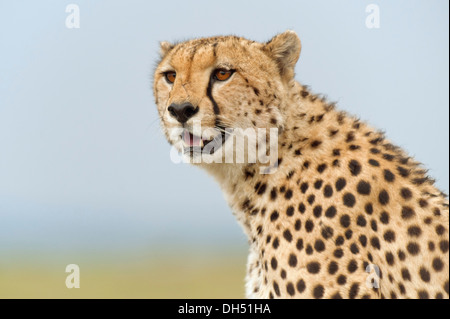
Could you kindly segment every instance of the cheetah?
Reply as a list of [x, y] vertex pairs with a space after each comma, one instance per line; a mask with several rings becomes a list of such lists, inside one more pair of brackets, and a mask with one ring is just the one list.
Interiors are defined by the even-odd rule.
[[[447, 196], [437, 189], [421, 165], [367, 124], [337, 108], [335, 104], [295, 80], [294, 68], [300, 56], [301, 42], [295, 31], [286, 31], [263, 43], [235, 36], [225, 36], [195, 39], [177, 44], [160, 42], [161, 59], [154, 73], [153, 91], [162, 129], [169, 143], [187, 158], [194, 159], [211, 143], [216, 145], [206, 153], [213, 158], [209, 161], [190, 161], [195, 165], [207, 171], [220, 185], [232, 211], [248, 238], [249, 251], [245, 289], [247, 298], [372, 298], [449, 298], [449, 204]], [[226, 155], [218, 152], [231, 142], [229, 128], [276, 129], [276, 161], [270, 166], [261, 160], [237, 162], [218, 161]], [[244, 147], [245, 156], [250, 155], [255, 150]], [[194, 122], [201, 125], [201, 133], [195, 132]], [[267, 153], [269, 144], [261, 145], [261, 149]], [[203, 133], [209, 130], [210, 138], [204, 138]], [[256, 138], [255, 142], [260, 146], [262, 139]]]

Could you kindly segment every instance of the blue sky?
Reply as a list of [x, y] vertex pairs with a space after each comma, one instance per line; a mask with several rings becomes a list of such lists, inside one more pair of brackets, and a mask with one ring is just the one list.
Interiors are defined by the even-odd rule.
[[[262, 42], [287, 29], [296, 30], [302, 41], [302, 54], [296, 70], [298, 81], [311, 86], [313, 91], [326, 94], [342, 108], [388, 133], [388, 137], [426, 165], [442, 190], [449, 192], [449, 66], [448, 1], [349, 1], [229, 1], [224, 2], [192, 1], [151, 2], [144, 1], [2, 1], [0, 8], [0, 251], [77, 249], [82, 250], [159, 246], [163, 243], [178, 245], [221, 244], [245, 245], [245, 238], [225, 202], [218, 186], [206, 173], [189, 166], [170, 163], [169, 147], [160, 131], [151, 89], [151, 75], [158, 53], [158, 40], [173, 41], [220, 34], [237, 34]], [[378, 29], [365, 28], [366, 6], [371, 3], [379, 4], [382, 26]], [[65, 8], [68, 3], [79, 4], [81, 29], [67, 29]]]

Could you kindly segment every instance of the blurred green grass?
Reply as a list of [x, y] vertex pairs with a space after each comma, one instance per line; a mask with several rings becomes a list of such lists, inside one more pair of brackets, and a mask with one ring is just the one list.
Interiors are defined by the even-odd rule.
[[[221, 255], [213, 254], [193, 254], [181, 253], [173, 255], [162, 254], [149, 257], [123, 255], [109, 256], [83, 256], [78, 263], [71, 258], [64, 257], [48, 259], [38, 256], [32, 258], [28, 256], [6, 260], [0, 260], [0, 298], [157, 298], [244, 298], [244, 281], [246, 257], [242, 254], [237, 253]], [[68, 289], [65, 285], [66, 278], [69, 274], [65, 272], [65, 267], [71, 263], [77, 263], [80, 268], [80, 289]]]

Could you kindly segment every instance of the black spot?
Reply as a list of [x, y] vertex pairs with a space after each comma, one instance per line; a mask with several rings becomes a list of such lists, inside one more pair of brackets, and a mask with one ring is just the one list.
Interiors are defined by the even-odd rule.
[[385, 153], [384, 155], [383, 153], [383, 158], [388, 161], [393, 161], [395, 157], [394, 155], [389, 154]]
[[312, 255], [314, 251], [311, 245], [308, 244], [306, 248], [306, 251], [307, 255]]
[[307, 264], [307, 268], [308, 272], [312, 274], [316, 274], [320, 272], [321, 267], [319, 263], [317, 262], [311, 262]]
[[262, 184], [259, 188], [257, 192], [258, 196], [259, 195], [265, 194], [264, 193], [266, 190], [267, 185], [266, 184]]
[[313, 291], [313, 295], [315, 299], [319, 299], [323, 297], [324, 293], [324, 287], [320, 284], [315, 287], [314, 287]]
[[384, 237], [385, 241], [390, 243], [395, 242], [395, 233], [393, 231], [389, 230], [387, 230], [384, 234], [383, 239]]
[[441, 241], [440, 241], [439, 245], [440, 249], [443, 253], [447, 253], [449, 250], [449, 241], [447, 240], [443, 240]]
[[321, 188], [323, 184], [323, 180], [318, 180], [314, 183], [314, 187], [317, 189], [320, 189]]
[[436, 234], [440, 236], [444, 234], [446, 230], [444, 226], [442, 225], [437, 225], [435, 229], [436, 230]]
[[338, 192], [342, 190], [344, 187], [345, 189], [346, 184], [347, 184], [345, 179], [343, 178], [339, 178], [336, 182], [336, 186], [335, 184], [336, 189]]
[[300, 251], [302, 250], [304, 246], [303, 241], [303, 239], [299, 238], [301, 239], [298, 239], [296, 244], [296, 248]]
[[296, 267], [297, 265], [297, 259], [296, 255], [292, 254], [291, 253], [288, 259], [288, 263], [290, 267]]
[[422, 281], [426, 282], [430, 282], [431, 278], [430, 272], [424, 267], [421, 267], [419, 271], [420, 276], [422, 280]]
[[301, 221], [298, 219], [297, 219], [294, 226], [295, 230], [298, 231], [301, 229]]
[[319, 239], [315, 241], [314, 247], [317, 252], [321, 252], [325, 250], [325, 245], [323, 241]]
[[305, 228], [308, 233], [311, 232], [312, 232], [313, 228], [314, 230], [314, 225], [313, 221], [309, 220], [307, 220], [305, 224]]
[[382, 205], [386, 205], [388, 204], [390, 199], [389, 195], [386, 190], [382, 190], [379, 194], [378, 200], [379, 198], [379, 203]]
[[337, 160], [334, 160], [332, 164], [334, 168], [335, 167], [340, 167], [340, 163], [339, 160], [335, 159]]
[[393, 254], [390, 252], [386, 252], [385, 256], [386, 260], [387, 263], [392, 266], [395, 262], [395, 258]]
[[424, 199], [420, 199], [419, 202], [420, 207], [423, 208], [427, 207], [428, 206], [428, 202]]
[[364, 195], [370, 195], [371, 191], [371, 186], [369, 182], [362, 180], [358, 183], [357, 188], [357, 190], [359, 194]]
[[384, 179], [388, 182], [393, 182], [395, 180], [395, 176], [390, 170], [386, 169], [384, 171]]
[[355, 140], [355, 134], [354, 132], [350, 132], [347, 134], [346, 141], [348, 143], [349, 143]]
[[280, 292], [279, 287], [276, 281], [274, 281], [273, 284], [274, 291], [275, 293], [278, 297], [280, 296]]
[[294, 208], [293, 206], [289, 206], [286, 211], [286, 215], [290, 217], [293, 216], [294, 212]]
[[355, 160], [351, 160], [349, 163], [349, 169], [352, 175], [355, 176], [359, 175], [361, 172], [362, 167], [361, 166], [359, 162]]
[[287, 229], [283, 232], [283, 237], [284, 237], [286, 241], [291, 242], [292, 240], [292, 236], [291, 232]]
[[298, 209], [301, 214], [305, 214], [304, 213], [306, 209], [305, 205], [302, 203], [300, 203]]
[[357, 225], [363, 227], [365, 227], [367, 222], [366, 221], [365, 217], [363, 215], [359, 215], [357, 218]]
[[336, 215], [337, 211], [335, 207], [336, 206], [331, 206], [326, 210], [325, 215], [326, 217], [331, 218], [332, 218]]
[[288, 189], [285, 194], [285, 199], [289, 200], [290, 199], [291, 199], [293, 194], [291, 189]]
[[341, 226], [345, 228], [349, 227], [351, 222], [350, 220], [350, 216], [346, 214], [342, 216], [341, 215], [340, 222]]
[[353, 234], [353, 231], [350, 229], [348, 229], [345, 233], [345, 238], [349, 240], [349, 238], [350, 240]]
[[335, 250], [333, 254], [335, 258], [336, 257], [337, 258], [341, 258], [344, 254], [343, 250], [340, 248], [339, 248]]
[[378, 154], [382, 152], [378, 149], [376, 148], [371, 148], [370, 151], [372, 154]]
[[403, 168], [405, 167], [398, 166], [397, 169], [398, 172], [402, 177], [407, 178], [410, 174], [410, 170]]
[[399, 283], [398, 286], [401, 294], [404, 295], [406, 294], [406, 290], [405, 286], [401, 283]]
[[350, 193], [346, 193], [343, 197], [343, 201], [344, 205], [351, 208], [354, 207], [355, 203], [356, 203], [356, 199], [354, 195]]
[[367, 203], [365, 206], [365, 211], [368, 215], [372, 215], [373, 211], [373, 205], [371, 203]]
[[355, 255], [359, 253], [359, 249], [357, 244], [356, 243], [352, 243], [351, 247], [350, 245], [350, 252], [351, 250], [352, 254], [356, 254]]
[[354, 273], [357, 269], [358, 265], [357, 267], [357, 263], [356, 261], [352, 259], [349, 263], [347, 267], [348, 272], [350, 273]]
[[322, 173], [326, 170], [327, 166], [326, 164], [321, 164], [317, 167], [317, 171], [320, 173]]
[[290, 282], [289, 282], [286, 287], [286, 289], [287, 293], [291, 296], [294, 296], [295, 294], [295, 290], [293, 284]]
[[379, 167], [380, 165], [380, 164], [377, 160], [373, 159], [369, 159], [369, 164], [375, 167]]
[[279, 216], [279, 213], [277, 211], [273, 211], [273, 212], [270, 217], [270, 220], [273, 222], [277, 220]]
[[328, 239], [332, 237], [334, 233], [334, 230], [330, 227], [327, 226], [323, 228], [322, 229], [321, 233], [324, 239]]
[[354, 283], [351, 287], [349, 293], [349, 298], [351, 299], [355, 299], [358, 294], [359, 290], [359, 285], [358, 283]]
[[329, 198], [333, 195], [333, 190], [331, 186], [332, 185], [327, 184], [324, 188], [323, 193], [324, 193], [324, 197]]
[[275, 238], [272, 244], [273, 248], [276, 249], [279, 247], [279, 239], [277, 238]]
[[421, 228], [417, 226], [410, 226], [407, 231], [408, 231], [408, 235], [411, 237], [420, 237], [420, 236], [422, 232]]
[[429, 251], [433, 252], [435, 250], [435, 246], [434, 242], [430, 241], [429, 240], [428, 247]]
[[402, 207], [401, 217], [406, 220], [408, 220], [412, 218], [415, 214], [415, 212], [411, 207], [405, 206], [406, 207]]
[[276, 270], [278, 265], [277, 259], [274, 257], [271, 259], [271, 266], [273, 270]]
[[304, 182], [306, 183], [302, 183], [300, 187], [301, 192], [304, 194], [306, 193], [309, 187], [308, 183]]
[[402, 276], [403, 280], [409, 281], [411, 280], [411, 276], [409, 270], [407, 268], [403, 268], [401, 271]]
[[367, 243], [367, 237], [365, 235], [361, 235], [359, 238], [359, 241], [363, 247], [366, 247]]
[[371, 222], [371, 226], [372, 230], [376, 232], [378, 229], [376, 221], [372, 219]]
[[277, 196], [277, 190], [274, 186], [274, 189], [273, 187], [270, 193], [270, 198], [272, 201], [276, 200]]
[[410, 254], [414, 256], [419, 254], [420, 250], [420, 246], [416, 243], [414, 242], [410, 242], [407, 246], [407, 250]]
[[307, 288], [306, 287], [305, 283], [303, 279], [301, 279], [297, 282], [296, 287], [298, 292], [300, 293], [305, 292], [303, 291]]
[[330, 275], [334, 275], [338, 270], [338, 264], [334, 261], [330, 262], [330, 263], [328, 267], [328, 272]]
[[434, 270], [438, 272], [442, 271], [444, 267], [444, 263], [442, 261], [439, 257], [437, 257], [433, 259], [432, 266]]
[[341, 155], [341, 151], [338, 149], [334, 149], [333, 152], [333, 156], [340, 156]]
[[381, 223], [386, 225], [390, 223], [389, 222], [390, 218], [388, 213], [384, 211], [384, 212], [381, 213], [380, 218]]
[[361, 149], [361, 146], [353, 144], [349, 146], [349, 149], [353, 151], [360, 149]]
[[339, 236], [337, 237], [335, 242], [336, 246], [341, 246], [345, 241], [344, 237], [343, 236]]
[[375, 249], [380, 249], [380, 243], [378, 238], [376, 237], [372, 237], [371, 239], [371, 243], [372, 247], [377, 248]]
[[313, 194], [309, 196], [308, 196], [307, 200], [310, 205], [312, 205], [314, 203], [315, 199], [315, 195]]
[[322, 212], [322, 206], [318, 205], [314, 207], [313, 212], [314, 216], [317, 218], [319, 218], [321, 216]]
[[322, 143], [323, 142], [319, 140], [315, 140], [311, 143], [311, 147], [314, 148], [316, 148], [320, 146]]
[[339, 285], [343, 285], [346, 284], [347, 280], [345, 275], [340, 275], [339, 277], [338, 275], [337, 282]]
[[410, 189], [406, 188], [402, 188], [400, 192], [401, 196], [406, 200], [408, 200], [412, 198], [412, 193]]
[[331, 299], [343, 299], [339, 292], [337, 292], [331, 296]]
[[402, 261], [404, 261], [406, 258], [406, 254], [401, 250], [399, 250], [398, 253], [398, 258]]
[[444, 285], [444, 289], [448, 295], [449, 293], [449, 281], [447, 280]]

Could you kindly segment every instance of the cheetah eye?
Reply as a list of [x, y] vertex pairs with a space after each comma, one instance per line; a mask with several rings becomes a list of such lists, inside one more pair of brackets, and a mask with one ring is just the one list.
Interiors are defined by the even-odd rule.
[[175, 82], [176, 76], [176, 72], [172, 71], [169, 71], [164, 73], [166, 80], [171, 84], [173, 84]]
[[214, 79], [218, 80], [219, 81], [225, 81], [229, 79], [234, 72], [235, 71], [230, 70], [220, 69], [214, 71]]

